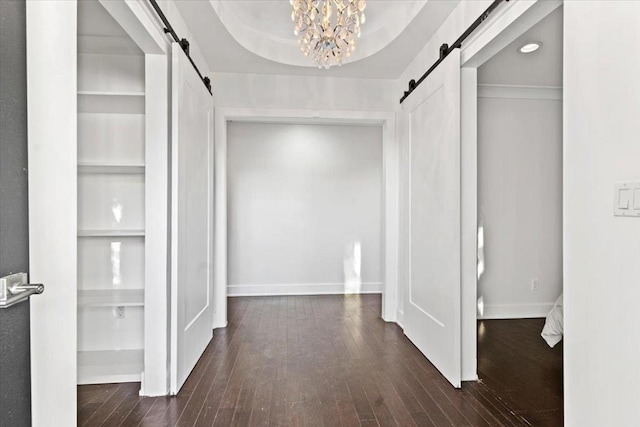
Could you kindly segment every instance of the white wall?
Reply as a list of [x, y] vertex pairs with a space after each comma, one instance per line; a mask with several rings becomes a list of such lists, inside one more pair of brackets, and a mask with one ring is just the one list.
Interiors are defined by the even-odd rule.
[[[297, 111], [304, 116], [342, 118], [363, 122], [373, 112], [377, 114], [373, 121], [385, 121], [385, 139], [384, 149], [385, 175], [385, 248], [386, 252], [384, 270], [386, 288], [383, 300], [383, 318], [388, 321], [396, 320], [397, 266], [397, 214], [398, 210], [397, 159], [396, 141], [388, 134], [395, 134], [395, 121], [379, 114], [398, 110], [396, 80], [337, 78], [329, 78], [306, 76], [223, 73], [213, 73], [212, 78], [216, 111], [216, 228], [216, 254], [215, 283], [216, 295], [221, 295], [228, 284], [226, 268], [220, 267], [227, 265], [226, 254], [226, 163], [219, 159], [226, 159], [226, 129], [220, 129], [224, 124], [222, 117], [229, 113], [228, 109], [236, 110], [231, 115], [268, 117], [272, 119], [298, 117]], [[214, 327], [226, 324], [226, 305], [220, 305], [216, 310]]]
[[353, 268], [354, 243], [361, 243], [361, 279], [363, 291], [381, 292], [382, 272], [381, 218], [382, 206], [382, 129], [378, 126], [279, 124], [231, 122], [228, 126], [228, 291], [230, 295], [272, 294], [340, 293], [345, 291], [345, 281], [354, 282], [355, 277], [344, 272]]
[[278, 108], [283, 109], [300, 109], [332, 111], [337, 110], [366, 111], [394, 111], [397, 107], [398, 93], [395, 89], [395, 80], [338, 78], [260, 74], [215, 73], [212, 77], [216, 107]]
[[[480, 97], [478, 101], [478, 220], [484, 232], [484, 270], [478, 284], [478, 298], [482, 298], [481, 318], [509, 318], [544, 317], [562, 290], [562, 100]], [[531, 282], [538, 279], [539, 291], [531, 291]]]
[[565, 272], [564, 295], [565, 330], [564, 357], [565, 422], [567, 426], [635, 426], [640, 418], [640, 308], [640, 218], [613, 217], [614, 181], [640, 180], [640, 48], [640, 2], [626, 1], [605, 1], [579, 2], [567, 1], [564, 7], [564, 114], [565, 118], [564, 141], [564, 206]]

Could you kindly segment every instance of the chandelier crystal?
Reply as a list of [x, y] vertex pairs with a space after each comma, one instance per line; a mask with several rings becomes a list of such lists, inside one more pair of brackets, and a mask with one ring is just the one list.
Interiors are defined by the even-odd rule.
[[351, 55], [356, 46], [356, 40], [361, 34], [361, 25], [365, 23], [365, 16], [366, 0], [289, 0], [293, 7], [291, 18], [295, 24], [294, 33], [298, 38], [301, 50], [305, 56], [312, 56], [314, 64], [321, 68], [329, 68], [333, 65], [342, 65], [343, 60]]

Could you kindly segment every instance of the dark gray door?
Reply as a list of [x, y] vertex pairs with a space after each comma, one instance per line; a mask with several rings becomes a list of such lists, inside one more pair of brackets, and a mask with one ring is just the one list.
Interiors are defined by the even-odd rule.
[[[28, 272], [28, 191], [27, 168], [27, 104], [26, 81], [26, 0], [0, 1], [0, 277], [16, 272]], [[29, 318], [29, 302], [23, 302], [8, 308], [0, 309], [0, 426], [5, 427], [31, 426], [31, 418]]]

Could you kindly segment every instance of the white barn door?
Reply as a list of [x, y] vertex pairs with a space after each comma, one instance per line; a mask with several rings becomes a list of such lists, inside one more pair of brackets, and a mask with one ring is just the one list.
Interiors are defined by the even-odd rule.
[[405, 334], [456, 388], [461, 386], [461, 325], [460, 194], [460, 58], [459, 49], [455, 49], [422, 83], [403, 103], [403, 112], [410, 146], [410, 265], [409, 284], [405, 302]]
[[172, 394], [177, 394], [208, 344], [212, 337], [212, 319], [213, 221], [213, 99], [178, 44], [174, 44], [172, 55], [172, 118], [171, 227], [171, 363], [170, 390]]

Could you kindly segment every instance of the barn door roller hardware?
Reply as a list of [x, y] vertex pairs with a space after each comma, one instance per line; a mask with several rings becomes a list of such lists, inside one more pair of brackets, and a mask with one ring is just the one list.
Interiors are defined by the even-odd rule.
[[164, 32], [171, 34], [172, 38], [179, 44], [189, 60], [202, 81], [206, 87], [210, 94], [212, 94], [211, 82], [209, 77], [203, 77], [201, 73], [193, 60], [190, 55], [189, 50], [189, 41], [185, 38], [180, 39], [159, 6], [156, 0], [148, 0], [157, 14], [163, 23], [164, 27]]
[[450, 46], [446, 43], [442, 45], [439, 50], [439, 58], [417, 81], [413, 79], [409, 81], [408, 90], [404, 92], [404, 94], [400, 100], [401, 104], [426, 78], [454, 49], [459, 48], [468, 36], [473, 33], [473, 32], [498, 6], [498, 5], [504, 1], [508, 2], [510, 0], [494, 0], [492, 4], [474, 21], [454, 43]]

